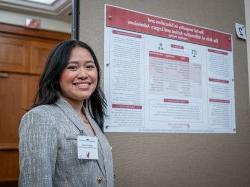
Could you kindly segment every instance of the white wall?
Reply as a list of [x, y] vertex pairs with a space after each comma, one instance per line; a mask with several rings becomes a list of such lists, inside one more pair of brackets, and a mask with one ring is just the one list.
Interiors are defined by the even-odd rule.
[[51, 19], [46, 18], [42, 17], [34, 16], [12, 12], [1, 10], [0, 11], [0, 22], [12, 24], [16, 25], [20, 25], [25, 26], [26, 20], [26, 18], [30, 18], [39, 19], [41, 20], [41, 29], [42, 29], [65, 32], [70, 33], [71, 31], [71, 23], [68, 23], [68, 22]]

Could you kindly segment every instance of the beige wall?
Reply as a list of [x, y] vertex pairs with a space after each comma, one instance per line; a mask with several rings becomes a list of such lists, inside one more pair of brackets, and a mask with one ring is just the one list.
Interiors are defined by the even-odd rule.
[[236, 124], [237, 130], [237, 134], [174, 134], [164, 133], [160, 134], [152, 133], [106, 133], [113, 148], [114, 163], [116, 176], [116, 186], [121, 187], [164, 187], [168, 186], [173, 187], [227, 187], [250, 186], [250, 123], [248, 99], [248, 72], [247, 61], [246, 42], [236, 39], [235, 33], [234, 22], [245, 24], [244, 15], [244, 0], [178, 0], [159, 0], [155, 1], [147, 0], [136, 0], [130, 1], [118, 0], [114, 1], [110, 0], [80, 0], [80, 39], [90, 44], [96, 52], [103, 67], [104, 45], [104, 3], [115, 5], [134, 10], [163, 17], [223, 31], [233, 35], [233, 43], [235, 82]]

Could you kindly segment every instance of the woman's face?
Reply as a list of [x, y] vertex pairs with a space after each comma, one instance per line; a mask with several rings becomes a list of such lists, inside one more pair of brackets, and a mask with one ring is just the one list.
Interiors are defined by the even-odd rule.
[[98, 76], [97, 69], [92, 56], [88, 50], [84, 48], [78, 47], [74, 47], [76, 48], [73, 48], [67, 65], [63, 71], [60, 78], [59, 82], [62, 94], [69, 102], [81, 102], [90, 97], [95, 90], [96, 89]]

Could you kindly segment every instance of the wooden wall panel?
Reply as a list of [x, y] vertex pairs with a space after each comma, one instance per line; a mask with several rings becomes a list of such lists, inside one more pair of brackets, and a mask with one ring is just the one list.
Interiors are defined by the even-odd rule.
[[1, 108], [0, 117], [0, 134], [1, 132], [0, 141], [0, 146], [1, 144], [2, 143], [17, 143], [18, 141], [18, 131], [19, 121], [21, 117], [24, 113], [28, 103], [28, 91], [27, 89], [29, 76], [25, 76], [16, 74], [8, 74], [8, 77], [2, 78], [0, 78], [0, 99], [1, 97], [0, 104]]
[[48, 40], [46, 42], [46, 40], [44, 41], [32, 41], [31, 44], [30, 68], [30, 72], [36, 74], [40, 74], [44, 67], [47, 57], [48, 56], [51, 49], [55, 47], [57, 43], [56, 42], [52, 42]]
[[[23, 73], [27, 71], [28, 69], [28, 65], [29, 60], [28, 58], [30, 53], [28, 44], [27, 43], [24, 39], [20, 38], [14, 38], [9, 35], [1, 35], [0, 33], [0, 67], [1, 71], [24, 72]], [[12, 51], [12, 53], [9, 52]]]
[[18, 164], [19, 166], [18, 155], [19, 157], [18, 152], [17, 150], [10, 150], [9, 148], [5, 150], [2, 149], [0, 155], [0, 164], [2, 168], [7, 168], [9, 168], [4, 170], [2, 169], [0, 171], [0, 182], [7, 181], [16, 181], [18, 177], [19, 173], [19, 169]]

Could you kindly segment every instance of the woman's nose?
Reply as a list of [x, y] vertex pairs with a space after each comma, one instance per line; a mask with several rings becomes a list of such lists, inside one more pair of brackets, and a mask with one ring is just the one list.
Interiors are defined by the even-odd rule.
[[78, 77], [81, 78], [87, 78], [88, 76], [88, 74], [85, 68], [80, 68], [79, 70]]

